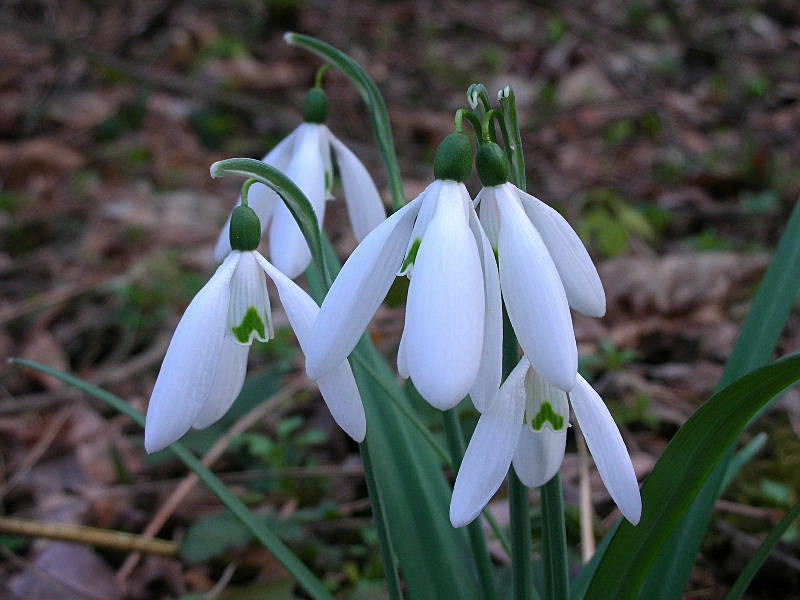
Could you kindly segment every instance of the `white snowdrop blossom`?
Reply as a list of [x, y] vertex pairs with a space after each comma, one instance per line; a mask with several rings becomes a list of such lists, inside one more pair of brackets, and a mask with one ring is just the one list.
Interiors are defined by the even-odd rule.
[[[311, 329], [320, 308], [304, 291], [256, 251], [232, 250], [208, 282], [193, 299], [177, 326], [158, 375], [146, 414], [145, 447], [149, 453], [161, 450], [182, 436], [191, 428], [205, 428], [221, 418], [228, 410], [240, 391], [244, 382], [249, 348], [253, 340], [267, 341], [273, 337], [271, 313], [264, 273], [272, 280], [303, 352], [308, 352]], [[351, 369], [347, 361], [341, 361], [316, 382], [334, 419], [357, 443], [364, 440], [366, 428], [365, 413]]]
[[571, 406], [605, 486], [624, 516], [633, 524], [638, 524], [642, 509], [641, 498], [633, 466], [618, 428], [603, 401], [594, 389], [579, 375], [572, 390], [568, 393], [547, 383], [523, 357], [481, 415], [465, 454], [456, 479], [450, 507], [450, 522], [457, 528], [473, 521], [500, 486], [511, 464], [521, 481], [529, 487], [539, 487], [551, 479], [558, 471], [563, 460]]
[[[263, 158], [264, 162], [284, 172], [307, 196], [321, 225], [324, 221], [326, 202], [331, 196], [333, 173], [331, 154], [335, 155], [351, 225], [359, 242], [387, 216], [376, 186], [363, 164], [330, 130], [324, 123], [304, 122], [278, 144]], [[310, 250], [293, 216], [274, 191], [260, 182], [250, 188], [249, 202], [261, 221], [262, 229], [269, 227], [269, 255], [271, 262], [290, 278], [295, 278], [305, 271], [311, 260]], [[221, 262], [231, 249], [228, 237], [229, 220], [220, 233], [215, 252], [216, 259]]]
[[312, 333], [306, 367], [311, 378], [324, 375], [346, 358], [356, 345], [398, 274], [406, 274], [410, 280], [407, 300], [405, 324], [398, 353], [398, 370], [403, 377], [410, 376], [420, 394], [432, 405], [443, 410], [455, 405], [469, 393], [477, 406], [482, 407], [499, 387], [501, 372], [502, 319], [498, 275], [492, 250], [482, 229], [463, 181], [471, 170], [471, 149], [466, 135], [454, 134], [466, 140], [467, 169], [451, 171], [442, 166], [439, 158], [452, 135], [443, 143], [437, 156], [436, 179], [418, 196], [376, 228], [362, 241], [344, 265], [324, 301]]

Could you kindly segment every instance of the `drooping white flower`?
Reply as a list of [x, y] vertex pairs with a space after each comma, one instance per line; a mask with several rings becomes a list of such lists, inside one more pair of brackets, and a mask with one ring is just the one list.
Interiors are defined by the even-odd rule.
[[[300, 288], [256, 251], [233, 250], [229, 253], [210, 280], [193, 299], [180, 321], [172, 338], [152, 393], [146, 417], [145, 447], [148, 452], [158, 451], [180, 438], [191, 428], [205, 428], [223, 416], [236, 398], [244, 382], [249, 347], [254, 339], [266, 342], [273, 337], [271, 314], [264, 273], [272, 280], [303, 352], [307, 352], [312, 325], [319, 311], [317, 304]], [[316, 381], [334, 420], [358, 443], [364, 440], [366, 428], [365, 413], [351, 369], [347, 361], [341, 361], [334, 368]]]
[[500, 486], [511, 464], [521, 481], [529, 487], [540, 487], [557, 473], [563, 460], [571, 406], [605, 486], [624, 516], [635, 525], [641, 517], [641, 498], [633, 466], [618, 428], [603, 401], [592, 387], [578, 374], [573, 390], [568, 393], [547, 383], [523, 357], [481, 415], [465, 454], [456, 479], [450, 507], [450, 518], [453, 525], [459, 527], [470, 523], [481, 511]]
[[397, 275], [404, 274], [410, 278], [405, 325], [398, 354], [398, 369], [402, 376], [410, 376], [420, 394], [439, 409], [449, 409], [469, 393], [478, 407], [482, 407], [499, 386], [501, 370], [502, 323], [498, 276], [491, 248], [482, 229], [463, 181], [471, 171], [471, 149], [466, 135], [453, 134], [440, 146], [435, 167], [437, 179], [417, 197], [372, 231], [359, 245], [344, 265], [323, 303], [313, 331], [306, 366], [311, 377], [323, 375], [347, 357], [359, 340]]
[[[359, 241], [387, 217], [376, 186], [363, 164], [325, 125], [325, 112], [311, 111], [307, 100], [303, 123], [279, 143], [263, 158], [264, 162], [284, 172], [307, 196], [321, 225], [324, 221], [326, 202], [330, 197], [333, 182], [332, 153], [336, 158], [349, 217], [354, 234]], [[257, 182], [250, 189], [249, 202], [261, 221], [263, 231], [269, 225], [269, 254], [271, 262], [290, 278], [298, 277], [310, 265], [311, 253], [296, 222], [286, 206], [272, 189]], [[216, 259], [221, 262], [232, 249], [228, 239], [228, 221], [220, 233], [215, 252]], [[308, 97], [319, 99], [320, 88], [313, 88]]]
[[485, 186], [475, 199], [481, 222], [493, 248], [497, 253], [502, 295], [510, 320], [522, 349], [539, 374], [556, 387], [569, 392], [574, 385], [577, 368], [577, 349], [569, 307], [590, 316], [602, 316], [605, 312], [605, 295], [598, 273], [578, 235], [558, 212], [510, 183], [503, 153], [496, 144], [487, 143], [480, 147], [477, 161], [478, 171]]

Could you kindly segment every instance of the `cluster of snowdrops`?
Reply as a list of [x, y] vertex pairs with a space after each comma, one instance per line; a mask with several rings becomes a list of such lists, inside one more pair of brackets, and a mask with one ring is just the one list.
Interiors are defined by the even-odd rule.
[[[397, 354], [397, 369], [435, 409], [448, 410], [468, 395], [480, 416], [458, 472], [450, 505], [450, 520], [457, 528], [473, 521], [501, 485], [511, 465], [524, 484], [539, 488], [558, 472], [564, 457], [571, 406], [602, 479], [624, 516], [635, 525], [641, 516], [641, 499], [634, 470], [618, 428], [601, 398], [578, 372], [578, 356], [570, 309], [598, 318], [605, 314], [605, 294], [595, 266], [577, 234], [556, 210], [512, 184], [507, 150], [497, 142], [497, 110], [458, 109], [454, 132], [443, 140], [434, 159], [434, 179], [421, 194], [388, 217], [377, 188], [364, 164], [327, 127], [328, 102], [319, 77], [306, 99], [302, 124], [264, 156], [263, 162], [284, 173], [306, 195], [321, 228], [327, 202], [331, 199], [336, 165], [352, 228], [359, 244], [345, 262], [320, 307], [293, 279], [304, 273], [313, 256], [292, 212], [273, 189], [249, 179], [215, 246], [219, 268], [191, 302], [176, 329], [152, 393], [146, 417], [145, 446], [148, 452], [160, 451], [193, 428], [205, 428], [225, 415], [244, 384], [249, 348], [254, 340], [269, 341], [274, 335], [267, 281], [271, 279], [306, 360], [306, 374], [315, 381], [336, 423], [357, 442], [363, 442], [369, 425], [348, 358], [397, 277], [409, 278], [404, 327]], [[503, 306], [523, 353], [518, 363], [503, 380]], [[464, 183], [475, 168], [483, 187], [473, 199]], [[257, 250], [268, 228], [268, 259]]]

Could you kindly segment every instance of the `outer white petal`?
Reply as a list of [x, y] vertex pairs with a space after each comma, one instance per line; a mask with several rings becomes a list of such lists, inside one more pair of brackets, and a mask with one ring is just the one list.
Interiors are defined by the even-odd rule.
[[500, 385], [502, 372], [502, 307], [499, 277], [495, 256], [488, 239], [481, 226], [474, 209], [470, 208], [469, 223], [479, 249], [483, 273], [485, 301], [484, 328], [484, 335], [481, 358], [478, 374], [469, 394], [477, 410], [482, 412], [489, 400], [493, 397]]
[[411, 378], [420, 394], [434, 407], [445, 410], [454, 406], [469, 393], [476, 379], [481, 360], [485, 308], [483, 275], [477, 244], [469, 226], [469, 212], [473, 209], [462, 193], [463, 184], [444, 180], [439, 194], [436, 211], [428, 226], [418, 252], [408, 292], [405, 327], [407, 364]]
[[[294, 153], [285, 173], [301, 189], [308, 198], [314, 210], [319, 224], [323, 224], [325, 209], [325, 164], [320, 152], [320, 136], [325, 134], [323, 126], [305, 123], [297, 129]], [[269, 246], [272, 263], [290, 278], [298, 277], [309, 265], [311, 258], [310, 250], [294, 218], [283, 202], [278, 202], [275, 207], [270, 228]]]
[[228, 256], [209, 281], [192, 300], [178, 325], [168, 348], [153, 390], [147, 412], [145, 430], [145, 448], [149, 453], [163, 449], [186, 433], [202, 410], [213, 388], [217, 370], [220, 364], [227, 320], [229, 297], [229, 282], [241, 255], [236, 251]]
[[570, 401], [577, 420], [602, 479], [611, 496], [625, 517], [633, 524], [637, 524], [641, 516], [641, 498], [635, 473], [632, 463], [620, 433], [606, 406], [595, 390], [579, 375], [576, 386], [570, 394]]
[[563, 461], [566, 443], [567, 430], [569, 425], [569, 406], [566, 392], [550, 385], [532, 369], [528, 370], [525, 381], [525, 392], [526, 398], [525, 419], [514, 460], [514, 467], [521, 481], [529, 487], [539, 487], [551, 479], [558, 471]]
[[479, 210], [481, 224], [494, 249], [498, 249], [498, 244], [500, 225], [500, 220], [496, 198], [496, 193], [497, 187], [483, 187], [475, 200]]
[[249, 351], [250, 347], [236, 342], [226, 334], [224, 338], [218, 366], [217, 366], [214, 380], [208, 398], [193, 424], [194, 428], [201, 429], [209, 426], [221, 418], [229, 409], [237, 397], [242, 388], [245, 378]]
[[539, 374], [552, 384], [566, 391], [574, 388], [577, 369], [577, 348], [568, 303], [559, 275], [543, 241], [525, 214], [512, 185], [495, 187], [501, 228], [498, 248], [501, 289], [509, 317], [525, 355]]
[[497, 394], [480, 417], [464, 456], [456, 480], [450, 506], [450, 521], [455, 528], [465, 525], [475, 519], [500, 486], [507, 472], [518, 443], [524, 409], [524, 378], [529, 364], [523, 359], [509, 375]]
[[606, 297], [598, 272], [580, 238], [565, 219], [553, 208], [521, 190], [517, 190], [524, 209], [544, 241], [560, 275], [570, 306], [577, 311], [589, 316], [602, 317], [606, 309]]
[[332, 134], [328, 132], [331, 145], [336, 155], [349, 217], [353, 231], [359, 242], [386, 218], [386, 212], [376, 186], [367, 170], [354, 153]]
[[[360, 395], [349, 363], [344, 359], [328, 373], [316, 380], [322, 396], [336, 423], [357, 442], [363, 442], [366, 432], [366, 418]], [[296, 284], [282, 273], [259, 254], [255, 253], [260, 265], [275, 284], [288, 319], [296, 335], [302, 351], [308, 353], [312, 328], [320, 310], [312, 298]]]
[[312, 379], [317, 379], [345, 360], [357, 343], [392, 284], [403, 259], [409, 235], [421, 203], [415, 200], [396, 212], [368, 235], [357, 247], [345, 263], [324, 300], [320, 313], [315, 323], [306, 355], [306, 371]]
[[243, 252], [230, 283], [231, 293], [228, 323], [228, 333], [234, 341], [249, 346], [255, 338], [261, 341], [267, 341], [274, 337], [270, 306], [263, 270], [259, 266], [256, 260], [256, 252]]
[[[272, 189], [260, 183], [256, 183], [251, 186], [248, 193], [248, 204], [256, 213], [259, 218], [263, 232], [269, 222], [278, 197]], [[264, 157], [262, 161], [284, 172], [289, 164], [294, 146], [297, 129], [282, 140]], [[229, 216], [219, 235], [215, 250], [216, 261], [222, 262], [231, 250], [229, 235], [230, 220]], [[236, 202], [237, 206], [241, 204], [241, 198]]]

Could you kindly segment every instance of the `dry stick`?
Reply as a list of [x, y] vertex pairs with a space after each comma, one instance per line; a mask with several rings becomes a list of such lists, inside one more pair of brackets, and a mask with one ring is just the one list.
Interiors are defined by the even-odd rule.
[[174, 556], [178, 551], [178, 544], [168, 540], [152, 539], [142, 536], [118, 531], [80, 525], [53, 523], [6, 517], [0, 517], [0, 532], [6, 534], [60, 540], [129, 551], [135, 551], [168, 556]]
[[26, 455], [16, 473], [3, 484], [0, 488], [0, 499], [2, 499], [12, 488], [16, 486], [19, 482], [41, 458], [50, 446], [72, 413], [72, 406], [61, 409], [55, 416], [35, 445]]
[[[202, 460], [203, 465], [210, 468], [214, 462], [224, 454], [234, 437], [244, 432], [271, 411], [277, 409], [279, 405], [307, 386], [307, 382], [296, 381], [286, 386], [279, 392], [255, 407], [240, 419], [221, 437], [216, 442]], [[155, 536], [198, 482], [200, 478], [194, 473], [190, 473], [181, 482], [153, 517], [141, 534], [143, 538], [151, 538]], [[116, 578], [119, 583], [123, 583], [130, 575], [137, 565], [141, 557], [141, 553], [134, 553], [127, 558], [116, 574]]]
[[584, 563], [588, 563], [594, 554], [596, 549], [596, 545], [593, 528], [593, 513], [591, 499], [591, 492], [588, 462], [588, 452], [585, 440], [582, 433], [578, 432], [576, 436], [577, 442], [579, 461], [579, 495], [580, 515], [581, 547], [582, 559]]

